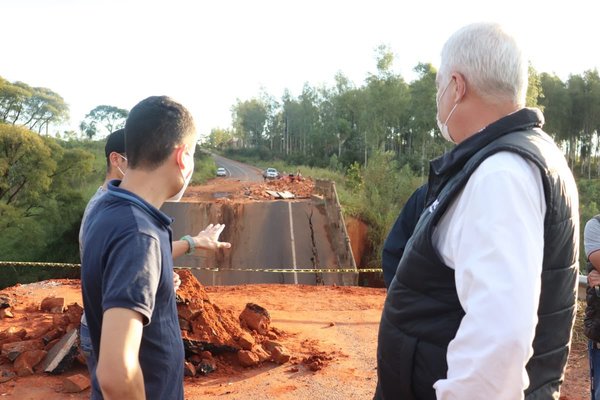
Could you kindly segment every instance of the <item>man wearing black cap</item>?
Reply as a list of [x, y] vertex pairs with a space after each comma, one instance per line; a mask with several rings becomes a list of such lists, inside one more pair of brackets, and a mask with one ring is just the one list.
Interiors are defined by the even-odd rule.
[[[106, 187], [109, 181], [116, 179], [122, 179], [127, 169], [127, 159], [125, 155], [125, 133], [124, 129], [120, 129], [111, 133], [108, 137], [105, 146], [105, 152], [107, 167], [104, 183], [98, 189], [89, 201], [84, 211], [81, 223], [82, 228], [87, 218], [94, 206], [106, 191]], [[83, 314], [81, 319], [80, 332], [80, 337], [81, 349], [84, 354], [90, 375], [92, 376], [96, 368], [96, 364], [95, 357], [92, 356], [92, 348], [85, 314]], [[79, 238], [80, 257], [83, 258], [83, 248], [82, 233], [83, 231], [80, 227]]]

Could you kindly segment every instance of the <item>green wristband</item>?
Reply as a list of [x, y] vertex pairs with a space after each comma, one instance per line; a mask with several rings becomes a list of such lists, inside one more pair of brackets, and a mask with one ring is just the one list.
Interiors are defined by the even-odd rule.
[[189, 248], [185, 253], [185, 255], [191, 255], [194, 253], [196, 246], [195, 248], [195, 243], [193, 239], [190, 235], [185, 235], [179, 240], [186, 240], [184, 241], [188, 242]]

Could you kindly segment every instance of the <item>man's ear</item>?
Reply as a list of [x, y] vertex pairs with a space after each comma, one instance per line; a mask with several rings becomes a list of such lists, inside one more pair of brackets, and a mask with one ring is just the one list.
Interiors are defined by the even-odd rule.
[[454, 102], [458, 103], [464, 98], [466, 93], [467, 83], [463, 75], [457, 72], [456, 72], [452, 74], [452, 77], [450, 78], [455, 80], [455, 85], [454, 89], [452, 93]]
[[180, 169], [182, 171], [185, 167], [183, 158], [184, 158], [185, 147], [184, 146], [180, 146], [174, 149], [174, 151], [175, 161]]
[[116, 167], [120, 165], [119, 164], [120, 154], [114, 151], [109, 154], [109, 160], [112, 167]]

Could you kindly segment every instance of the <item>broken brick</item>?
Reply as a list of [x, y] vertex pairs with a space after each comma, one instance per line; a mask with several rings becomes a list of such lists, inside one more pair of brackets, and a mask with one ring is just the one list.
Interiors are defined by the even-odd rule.
[[[36, 366], [43, 360], [47, 353], [46, 351], [42, 350], [32, 350], [24, 352], [17, 357], [14, 362], [13, 366], [17, 372], [23, 369], [29, 370], [33, 373]], [[23, 376], [22, 374], [18, 376]]]
[[249, 329], [254, 330], [260, 334], [264, 335], [268, 333], [269, 329], [270, 321], [270, 315], [266, 309], [256, 304], [252, 303], [248, 303], [245, 308], [240, 315], [239, 318], [241, 324], [247, 326]]
[[10, 308], [1, 308], [0, 311], [0, 319], [9, 318], [14, 318], [14, 316], [12, 313]]
[[83, 312], [83, 308], [78, 304], [76, 303], [72, 303], [68, 305], [64, 311], [65, 314], [69, 320], [70, 324], [74, 325], [79, 326]]
[[252, 352], [256, 354], [258, 357], [260, 362], [264, 362], [270, 360], [271, 358], [271, 354], [264, 349], [264, 348], [260, 346], [257, 346], [253, 347]]
[[24, 328], [10, 327], [0, 333], [0, 342], [7, 343], [19, 341], [23, 340], [27, 333], [27, 332]]
[[251, 350], [255, 343], [255, 341], [253, 337], [247, 332], [243, 332], [236, 338], [241, 348], [245, 350]]
[[272, 360], [276, 363], [280, 364], [284, 364], [290, 360], [291, 356], [285, 347], [281, 346], [276, 346], [272, 349], [271, 354]]
[[[38, 338], [42, 339], [43, 336], [52, 329], [52, 325], [48, 324], [44, 325], [38, 326], [34, 329], [28, 331], [27, 334], [27, 338], [30, 339], [38, 339]], [[44, 345], [48, 342], [44, 341]]]
[[184, 362], [184, 375], [187, 376], [194, 377], [196, 374], [196, 367], [190, 362]]
[[47, 344], [58, 338], [62, 337], [65, 333], [65, 330], [60, 327], [51, 330], [46, 333], [45, 334], [42, 338], [43, 342]]
[[259, 362], [259, 356], [254, 353], [250, 351], [244, 350], [240, 350], [238, 353], [238, 359], [241, 365], [245, 367], [251, 367], [257, 365]]
[[77, 374], [72, 376], [68, 377], [63, 380], [63, 391], [67, 393], [77, 393], [85, 390], [90, 387], [90, 380], [85, 376], [81, 374]]
[[55, 314], [57, 315], [53, 315], [53, 319], [52, 324], [56, 327], [60, 327], [65, 328], [68, 324], [69, 326], [70, 321], [67, 315], [59, 314]]
[[32, 340], [28, 340], [17, 342], [10, 343], [6, 343], [1, 346], [1, 355], [7, 356], [9, 360], [13, 361], [21, 354], [27, 351], [43, 349], [44, 346], [42, 341], [39, 339]]
[[41, 311], [55, 314], [59, 314], [63, 313], [65, 300], [63, 298], [49, 297], [42, 300], [40, 307]]

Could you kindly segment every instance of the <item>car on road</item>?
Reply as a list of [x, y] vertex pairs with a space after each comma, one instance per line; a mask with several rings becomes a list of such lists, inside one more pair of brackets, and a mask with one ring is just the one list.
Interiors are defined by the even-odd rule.
[[278, 171], [274, 168], [267, 168], [263, 173], [263, 178], [268, 179], [275, 179], [279, 177], [279, 175]]
[[219, 167], [218, 169], [217, 167], [216, 175], [219, 176], [227, 176], [227, 172], [225, 168], [223, 167]]

